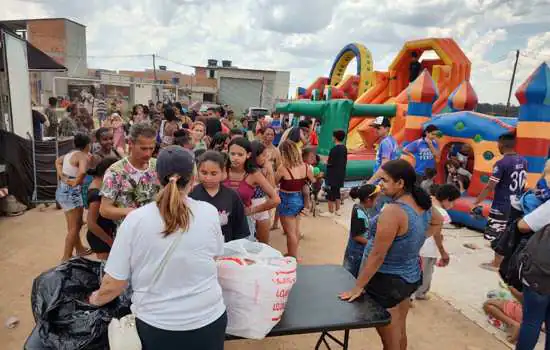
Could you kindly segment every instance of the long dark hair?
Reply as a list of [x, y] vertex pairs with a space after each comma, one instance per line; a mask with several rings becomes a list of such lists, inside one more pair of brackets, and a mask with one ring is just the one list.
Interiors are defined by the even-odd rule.
[[[236, 145], [242, 147], [247, 153], [251, 153], [251, 157], [245, 161], [244, 168], [246, 173], [254, 173], [257, 169], [257, 165], [255, 164], [255, 160], [254, 153], [252, 148], [251, 143], [247, 138], [241, 137], [233, 139], [229, 144], [228, 151], [232, 145]], [[228, 171], [231, 167], [231, 164], [228, 165]], [[230, 156], [229, 161], [230, 163]]]
[[382, 165], [382, 169], [395, 181], [403, 180], [404, 184], [404, 190], [406, 193], [410, 193], [417, 205], [422, 209], [427, 210], [431, 208], [432, 204], [431, 198], [426, 191], [416, 184], [416, 172], [410, 163], [404, 160], [400, 159], [386, 162]]
[[259, 167], [258, 163], [257, 162], [257, 157], [261, 155], [266, 149], [266, 146], [261, 142], [257, 140], [255, 140], [251, 142], [251, 148], [252, 150], [251, 155], [251, 159], [255, 166]]
[[211, 150], [219, 151], [223, 151], [224, 145], [229, 136], [228, 134], [220, 132], [217, 132], [212, 139], [210, 143], [209, 148]]

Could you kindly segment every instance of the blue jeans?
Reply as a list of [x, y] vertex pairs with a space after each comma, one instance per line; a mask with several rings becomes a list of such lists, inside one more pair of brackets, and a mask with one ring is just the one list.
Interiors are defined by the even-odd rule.
[[[547, 330], [550, 326], [550, 295], [541, 295], [525, 286], [523, 292], [523, 318], [520, 329], [518, 341], [516, 346], [516, 350], [533, 350], [535, 347], [541, 332], [542, 323], [545, 322]], [[546, 336], [545, 350], [550, 350], [550, 336]]]

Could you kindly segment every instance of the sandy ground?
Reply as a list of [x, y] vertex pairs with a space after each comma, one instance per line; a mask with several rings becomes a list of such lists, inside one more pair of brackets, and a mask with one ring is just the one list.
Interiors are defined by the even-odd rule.
[[[55, 265], [61, 256], [65, 232], [65, 224], [62, 212], [49, 208], [45, 210], [34, 209], [22, 216], [14, 218], [0, 218], [0, 280], [2, 284], [0, 291], [0, 319], [3, 323], [9, 316], [15, 316], [21, 321], [16, 329], [0, 328], [0, 347], [7, 350], [20, 349], [34, 324], [30, 306], [30, 295], [33, 278], [43, 271]], [[409, 349], [414, 350], [444, 349], [449, 350], [490, 350], [508, 349], [508, 346], [466, 317], [449, 303], [437, 296], [428, 301], [418, 302], [408, 318]], [[302, 227], [305, 237], [301, 244], [300, 256], [305, 264], [340, 264], [347, 239], [347, 230], [334, 220], [325, 218], [304, 218]], [[291, 336], [267, 339], [263, 341], [248, 341], [228, 342], [225, 348], [231, 350], [274, 349], [312, 349], [319, 335], [314, 334], [305, 336]], [[351, 349], [382, 349], [375, 330], [358, 330], [351, 332]], [[275, 247], [284, 251], [286, 241], [280, 231], [273, 231], [272, 240]]]

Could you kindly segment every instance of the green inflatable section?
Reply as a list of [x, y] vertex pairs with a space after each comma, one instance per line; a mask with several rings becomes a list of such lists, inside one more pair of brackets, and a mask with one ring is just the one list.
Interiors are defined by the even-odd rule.
[[[373, 175], [373, 171], [375, 162], [374, 160], [348, 160], [346, 168], [346, 180], [350, 181], [357, 180], [361, 180], [369, 178]], [[322, 171], [326, 173], [326, 163], [322, 163], [318, 166]]]
[[280, 103], [276, 104], [276, 113], [290, 113], [314, 117], [321, 122], [321, 130], [319, 135], [319, 140], [318, 153], [323, 156], [328, 156], [330, 150], [334, 145], [332, 137], [333, 131], [337, 129], [348, 131], [349, 127], [349, 121], [351, 117], [357, 117], [386, 116], [391, 117], [396, 115], [396, 105], [356, 104], [352, 100], [340, 99], [339, 100], [317, 101], [296, 101]]

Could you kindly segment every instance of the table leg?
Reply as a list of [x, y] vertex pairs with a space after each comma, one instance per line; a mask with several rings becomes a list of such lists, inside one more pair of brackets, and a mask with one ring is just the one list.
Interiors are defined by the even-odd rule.
[[346, 329], [344, 335], [343, 349], [346, 350], [348, 350], [349, 342], [349, 333], [350, 333], [349, 329]]
[[326, 348], [330, 350], [331, 348], [329, 344], [326, 339], [327, 338], [331, 339], [333, 341], [337, 344], [341, 346], [344, 350], [348, 350], [349, 344], [349, 337], [350, 331], [345, 329], [344, 334], [344, 338], [343, 342], [335, 337], [331, 334], [327, 332], [323, 332], [317, 342], [315, 348], [315, 350], [319, 350], [322, 342], [326, 347]]
[[321, 343], [324, 343], [326, 347], [330, 350], [330, 347], [325, 338], [328, 334], [327, 332], [323, 332], [319, 338], [316, 344], [315, 349], [315, 350], [319, 350]]

